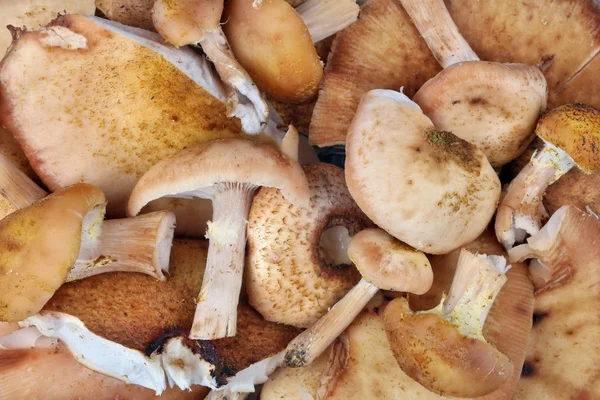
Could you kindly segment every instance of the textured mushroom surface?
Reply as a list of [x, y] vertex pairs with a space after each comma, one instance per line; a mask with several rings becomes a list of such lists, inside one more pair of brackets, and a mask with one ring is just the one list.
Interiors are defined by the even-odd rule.
[[96, 6], [104, 15], [110, 19], [123, 24], [149, 30], [154, 30], [151, 12], [154, 4], [154, 0], [95, 0]]

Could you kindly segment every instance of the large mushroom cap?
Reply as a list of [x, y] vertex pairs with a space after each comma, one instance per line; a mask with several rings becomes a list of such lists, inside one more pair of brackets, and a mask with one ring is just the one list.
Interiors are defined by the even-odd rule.
[[424, 84], [414, 97], [414, 101], [419, 104], [423, 111], [432, 121], [437, 129], [451, 132], [482, 149], [492, 166], [500, 166], [512, 160], [521, 154], [534, 137], [533, 133], [538, 116], [546, 109], [547, 85], [542, 72], [537, 68], [520, 64], [503, 64], [480, 61], [471, 61], [452, 65]]
[[223, 0], [158, 0], [154, 2], [152, 10], [152, 17], [154, 26], [161, 36], [170, 43], [176, 46], [195, 44], [201, 41], [206, 31], [214, 31], [218, 29], [224, 4]]
[[425, 293], [431, 286], [433, 279], [433, 275], [430, 263], [424, 254], [399, 241], [380, 229], [374, 228], [364, 230], [355, 235], [350, 242], [348, 249], [348, 254], [350, 258], [356, 265], [364, 280], [381, 289], [420, 294]]
[[418, 106], [401, 93], [385, 90], [374, 90], [364, 96], [348, 133], [347, 141], [346, 178], [350, 192], [361, 209], [377, 224], [393, 236], [419, 250], [434, 254], [448, 252], [473, 240], [483, 232], [493, 215], [500, 196], [500, 181], [481, 150], [448, 132], [438, 132], [430, 120], [423, 114]]
[[583, 104], [569, 104], [552, 109], [539, 119], [535, 132], [538, 136], [565, 151], [585, 173], [590, 173], [600, 165], [600, 111], [591, 106]]
[[56, 192], [27, 208], [19, 210], [0, 221], [0, 321], [20, 321], [40, 311], [53, 294], [65, 281], [79, 254], [83, 235], [96, 236], [92, 230], [97, 230], [104, 214], [105, 196], [97, 187], [85, 184], [77, 184]]
[[[302, 205], [306, 203], [310, 196], [304, 173], [298, 163], [285, 156], [272, 144], [256, 143], [240, 139], [223, 139], [208, 142], [182, 150], [175, 157], [161, 161], [150, 169], [140, 180], [132, 192], [128, 207], [128, 215], [136, 215], [148, 202], [163, 197], [189, 193], [192, 197], [195, 191], [212, 186], [217, 183], [225, 183], [230, 182], [277, 188], [292, 203]], [[198, 193], [197, 197], [203, 197]]]

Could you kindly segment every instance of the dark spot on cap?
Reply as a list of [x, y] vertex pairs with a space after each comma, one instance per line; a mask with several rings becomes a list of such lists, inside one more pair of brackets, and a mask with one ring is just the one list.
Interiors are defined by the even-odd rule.
[[453, 100], [451, 104], [454, 105], [459, 104], [462, 102], [459, 100]]
[[548, 314], [547, 312], [543, 312], [539, 313], [534, 313], [533, 316], [533, 324], [534, 326], [540, 323]]
[[530, 362], [529, 361], [525, 361], [522, 368], [521, 375], [523, 377], [530, 377], [534, 375], [535, 373], [535, 369], [534, 365]]
[[164, 345], [167, 340], [173, 337], [183, 335], [183, 331], [180, 329], [167, 329], [158, 334], [148, 345], [145, 352], [147, 356], [150, 356], [154, 351], [159, 350], [156, 352], [162, 353]]
[[478, 97], [474, 97], [469, 100], [469, 103], [472, 105], [476, 105], [480, 104], [483, 105], [487, 104], [487, 102], [484, 98]]

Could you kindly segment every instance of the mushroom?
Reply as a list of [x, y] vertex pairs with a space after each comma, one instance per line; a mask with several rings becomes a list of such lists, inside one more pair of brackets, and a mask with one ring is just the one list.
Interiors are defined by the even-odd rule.
[[161, 212], [130, 219], [114, 220], [103, 223], [105, 200], [103, 193], [96, 187], [85, 184], [78, 184], [58, 191], [31, 205], [14, 212], [0, 221], [0, 246], [2, 250], [0, 284], [0, 321], [20, 321], [38, 312], [63, 283], [106, 272], [121, 271], [145, 273], [159, 280], [165, 280], [162, 270], [168, 270], [169, 253], [174, 229], [174, 216], [168, 212]]
[[248, 72], [260, 90], [275, 100], [291, 103], [300, 103], [308, 101], [316, 95], [323, 73], [323, 66], [312, 43], [325, 38], [355, 21], [360, 10], [354, 0], [308, 0], [295, 10], [284, 0], [264, 0], [258, 1], [232, 0], [227, 3], [224, 16], [225, 22], [223, 28], [235, 56]]
[[96, 8], [109, 19], [129, 26], [140, 28], [151, 31], [154, 30], [154, 25], [152, 19], [152, 9], [154, 4], [154, 0], [95, 0]]
[[523, 260], [532, 258], [530, 272], [536, 288], [532, 330], [526, 359], [522, 370], [518, 394], [520, 398], [564, 399], [581, 397], [596, 398], [600, 395], [598, 381], [600, 354], [597, 350], [600, 339], [600, 321], [597, 310], [600, 303], [600, 273], [597, 266], [600, 255], [600, 222], [597, 217], [572, 206], [563, 206], [552, 215], [544, 227], [536, 234], [527, 239], [527, 243], [509, 250], [511, 260]]
[[262, 188], [253, 200], [248, 219], [248, 252], [245, 275], [246, 288], [250, 304], [267, 320], [299, 327], [308, 327], [315, 322], [349, 290], [355, 285], [359, 278], [346, 253], [347, 242], [351, 236], [372, 224], [353, 201], [346, 187], [343, 170], [333, 165], [321, 163], [304, 167], [311, 197], [309, 207], [297, 207], [285, 199], [280, 191], [274, 188]]
[[433, 278], [430, 264], [425, 255], [396, 240], [380, 229], [372, 228], [361, 231], [352, 238], [348, 247], [348, 255], [362, 275], [362, 279], [320, 319], [291, 342], [286, 349], [284, 365], [288, 367], [300, 367], [312, 363], [352, 322], [376, 293], [380, 289], [415, 293], [420, 294], [424, 293], [430, 288]]
[[175, 46], [194, 45], [200, 46], [207, 56], [214, 64], [220, 77], [229, 87], [226, 104], [228, 116], [236, 116], [241, 120], [243, 130], [250, 135], [258, 135], [265, 129], [269, 118], [269, 109], [265, 100], [246, 71], [238, 62], [232, 52], [220, 24], [221, 15], [223, 11], [223, 0], [155, 0], [152, 11], [153, 25], [164, 39]]
[[346, 179], [349, 191], [361, 209], [372, 221], [392, 235], [416, 249], [432, 254], [441, 254], [449, 252], [474, 240], [485, 230], [495, 211], [500, 195], [500, 181], [481, 150], [449, 132], [439, 131], [418, 106], [401, 93], [389, 90], [373, 90], [364, 95], [348, 132], [346, 148]]
[[[259, 186], [276, 187], [292, 203], [302, 206], [307, 205], [310, 195], [306, 179], [299, 164], [281, 153], [273, 145], [254, 143], [239, 139], [223, 139], [209, 142], [182, 151], [173, 158], [159, 162], [142, 177], [134, 189], [129, 202], [128, 213], [134, 216], [150, 201], [166, 196], [187, 198], [196, 197], [211, 199], [213, 206], [213, 220], [209, 222], [206, 235], [210, 241], [208, 260], [201, 292], [198, 296], [196, 313], [190, 335], [191, 339], [214, 339], [236, 335], [236, 311], [241, 287], [246, 239], [246, 225], [252, 197]], [[290, 146], [289, 141], [283, 147]]]
[[535, 132], [544, 142], [543, 148], [536, 152], [528, 163], [511, 183], [498, 209], [495, 225], [497, 238], [508, 250], [516, 243], [520, 243], [529, 235], [536, 234], [540, 229], [541, 221], [546, 215], [542, 201], [545, 189], [576, 165], [579, 169], [588, 174], [594, 171], [600, 164], [600, 112], [593, 107], [581, 104], [573, 104], [559, 107], [549, 111], [539, 121]]
[[483, 335], [483, 327], [489, 311], [497, 295], [507, 279], [505, 275], [507, 269], [506, 260], [501, 256], [476, 255], [464, 249], [460, 253], [456, 273], [448, 296], [435, 308], [428, 311], [413, 313], [405, 298], [397, 298], [387, 306], [384, 315], [384, 322], [392, 348], [399, 365], [408, 375], [433, 392], [445, 395], [460, 397], [474, 397], [486, 395], [498, 389], [512, 376], [512, 361], [494, 346], [486, 341]]
[[3, 208], [1, 218], [19, 209], [24, 208], [29, 206], [38, 200], [46, 196], [47, 193], [28, 177], [22, 170], [17, 167], [4, 155], [0, 154], [0, 189], [1, 197], [5, 200], [6, 204]]

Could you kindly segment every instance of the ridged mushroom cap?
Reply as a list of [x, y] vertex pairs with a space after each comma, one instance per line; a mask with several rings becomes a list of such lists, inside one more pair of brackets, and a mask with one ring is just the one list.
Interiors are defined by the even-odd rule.
[[[101, 190], [88, 184], [77, 184], [56, 192], [29, 207], [16, 211], [0, 221], [0, 321], [20, 321], [38, 312], [65, 281], [70, 270], [78, 258], [82, 241], [82, 235], [97, 236], [104, 213], [105, 197]], [[88, 214], [96, 219], [92, 221], [85, 221]], [[90, 214], [95, 209], [95, 214]]]

